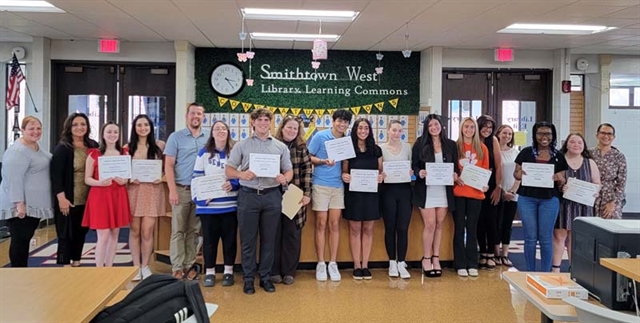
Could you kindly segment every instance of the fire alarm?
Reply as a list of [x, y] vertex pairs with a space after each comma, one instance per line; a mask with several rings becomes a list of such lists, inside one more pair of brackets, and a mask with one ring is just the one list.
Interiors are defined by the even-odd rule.
[[571, 81], [569, 80], [566, 80], [562, 81], [562, 92], [565, 93], [570, 93], [571, 91]]

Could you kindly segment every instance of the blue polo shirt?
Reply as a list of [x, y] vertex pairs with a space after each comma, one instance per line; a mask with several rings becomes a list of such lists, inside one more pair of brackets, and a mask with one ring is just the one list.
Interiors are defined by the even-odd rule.
[[[312, 183], [315, 185], [338, 188], [342, 188], [344, 185], [341, 178], [341, 162], [336, 162], [335, 166], [321, 165], [314, 165], [313, 170]], [[325, 145], [325, 141], [336, 139], [333, 135], [330, 129], [325, 129], [315, 134], [312, 138], [308, 145], [309, 152], [316, 157], [322, 159], [327, 159], [328, 157]]]
[[168, 139], [164, 151], [164, 155], [175, 157], [176, 160], [174, 168], [175, 172], [175, 183], [183, 185], [190, 185], [193, 173], [195, 161], [198, 153], [204, 146], [208, 138], [201, 127], [198, 137], [194, 137], [187, 127], [171, 134]]

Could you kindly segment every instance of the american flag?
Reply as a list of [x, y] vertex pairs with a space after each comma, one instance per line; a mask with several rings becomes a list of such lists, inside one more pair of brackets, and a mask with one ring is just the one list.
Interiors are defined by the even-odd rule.
[[19, 106], [20, 84], [25, 78], [22, 71], [19, 63], [14, 53], [12, 60], [10, 68], [10, 77], [9, 82], [7, 87], [6, 104], [6, 109], [9, 110], [16, 106]]

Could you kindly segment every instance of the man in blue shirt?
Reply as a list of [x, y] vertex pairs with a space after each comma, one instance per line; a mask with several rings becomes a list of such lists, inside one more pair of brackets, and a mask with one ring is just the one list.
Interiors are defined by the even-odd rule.
[[328, 269], [331, 281], [340, 281], [341, 277], [336, 263], [339, 243], [339, 223], [342, 209], [344, 209], [344, 185], [341, 178], [341, 163], [329, 159], [325, 146], [326, 141], [344, 137], [352, 117], [351, 111], [341, 108], [332, 114], [333, 124], [332, 128], [321, 131], [313, 136], [308, 146], [314, 168], [312, 179], [312, 208], [316, 213], [316, 223], [315, 240], [318, 263], [316, 269], [316, 280], [321, 281], [327, 281], [327, 266], [324, 259], [325, 252], [325, 231], [329, 219], [329, 236], [330, 258]]
[[201, 225], [200, 221], [195, 214], [195, 205], [191, 198], [190, 186], [195, 162], [198, 151], [203, 148], [207, 140], [207, 135], [202, 130], [202, 123], [204, 116], [204, 107], [197, 103], [191, 103], [187, 108], [186, 118], [187, 128], [172, 133], [169, 137], [164, 151], [165, 159], [165, 169], [166, 179], [169, 190], [169, 201], [172, 206], [172, 218], [170, 248], [170, 258], [174, 277], [181, 278], [186, 275], [189, 280], [197, 278], [198, 270], [194, 265], [197, 251], [198, 237]]

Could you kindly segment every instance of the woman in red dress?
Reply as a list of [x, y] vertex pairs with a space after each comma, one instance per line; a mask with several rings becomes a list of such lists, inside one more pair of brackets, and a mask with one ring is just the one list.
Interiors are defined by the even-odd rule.
[[100, 145], [98, 149], [88, 149], [85, 173], [85, 183], [91, 187], [87, 200], [82, 225], [97, 231], [97, 241], [95, 250], [96, 266], [101, 267], [105, 266], [109, 267], [113, 265], [118, 241], [119, 228], [127, 226], [131, 223], [131, 217], [127, 191], [125, 186], [127, 179], [118, 177], [108, 178], [99, 178], [98, 158], [102, 156], [111, 156], [128, 155], [127, 149], [121, 149], [120, 134], [120, 129], [117, 124], [110, 122], [102, 126]]

